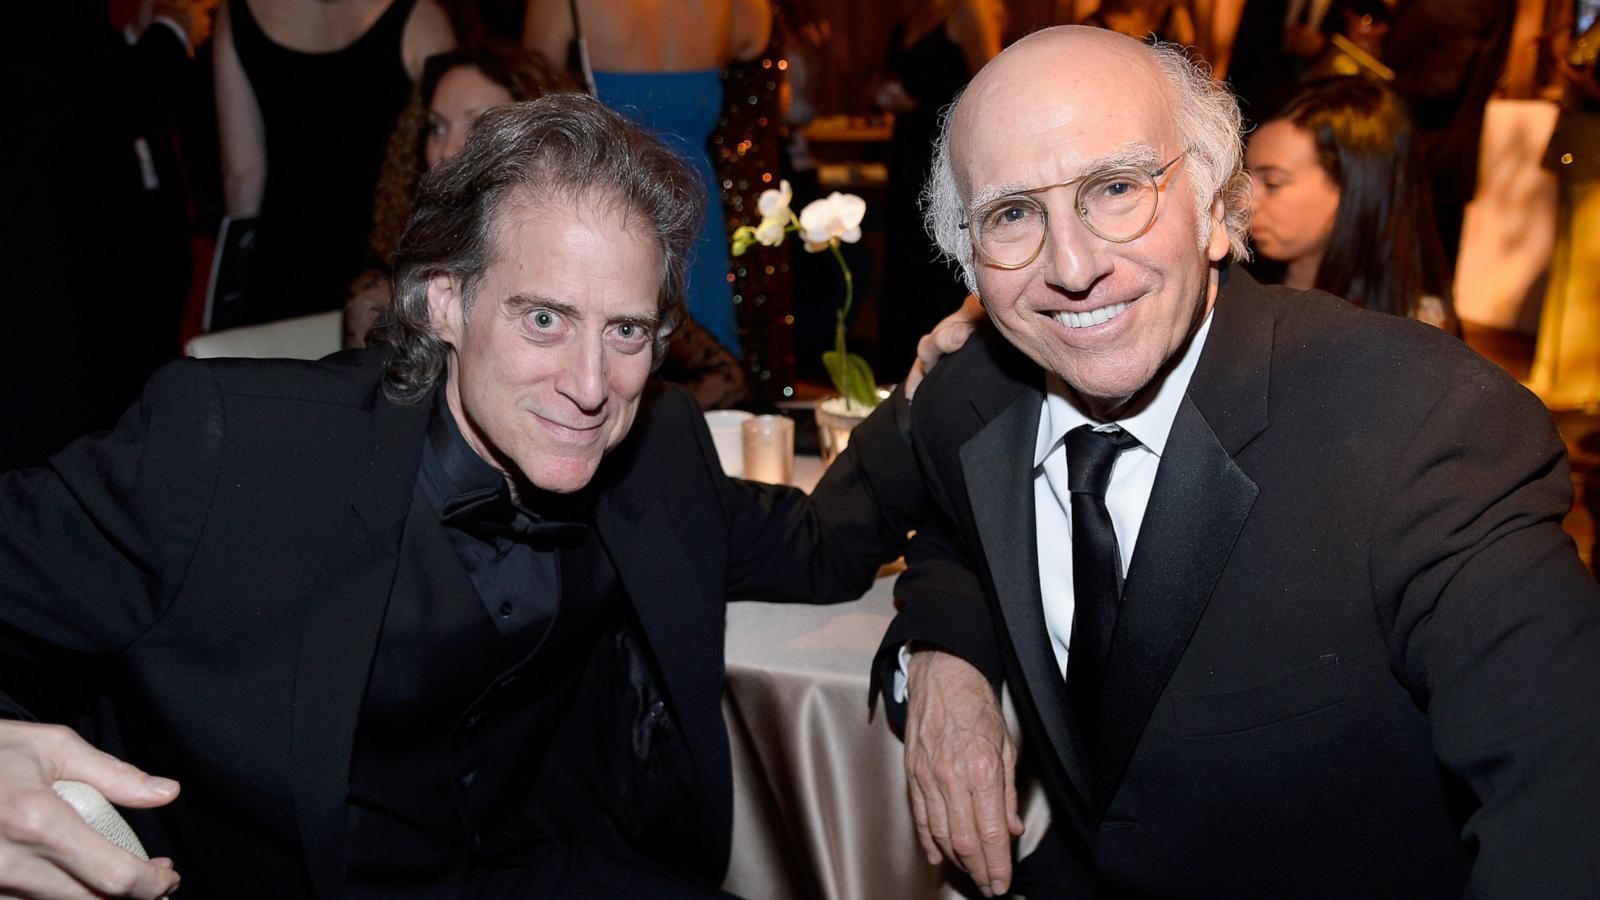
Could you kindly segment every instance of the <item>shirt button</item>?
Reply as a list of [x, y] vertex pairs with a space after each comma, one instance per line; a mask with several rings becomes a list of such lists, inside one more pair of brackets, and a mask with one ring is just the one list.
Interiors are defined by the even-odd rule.
[[653, 719], [659, 719], [665, 714], [665, 706], [663, 701], [657, 700], [652, 703], [649, 709], [649, 717]]
[[513, 605], [508, 601], [502, 603], [499, 607], [498, 611], [501, 618], [508, 618], [511, 616], [513, 609]]

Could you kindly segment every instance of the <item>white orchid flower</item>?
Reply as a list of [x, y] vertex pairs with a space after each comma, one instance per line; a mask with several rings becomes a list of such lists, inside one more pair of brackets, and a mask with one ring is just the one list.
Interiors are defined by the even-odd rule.
[[754, 232], [755, 240], [764, 246], [773, 247], [779, 246], [783, 241], [788, 220], [777, 218], [764, 218]]
[[793, 195], [790, 183], [786, 180], [780, 180], [780, 185], [778, 189], [768, 189], [763, 191], [758, 198], [758, 210], [763, 220], [778, 219], [786, 222], [788, 218]]
[[808, 251], [815, 252], [825, 249], [835, 240], [851, 243], [857, 242], [862, 234], [860, 226], [866, 211], [865, 201], [857, 195], [833, 192], [828, 197], [814, 201], [804, 208], [799, 216], [800, 226], [799, 231]]

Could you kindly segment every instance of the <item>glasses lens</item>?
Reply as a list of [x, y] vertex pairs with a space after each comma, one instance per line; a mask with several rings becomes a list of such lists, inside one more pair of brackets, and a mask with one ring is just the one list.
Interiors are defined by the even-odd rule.
[[1094, 175], [1083, 182], [1077, 195], [1081, 215], [1088, 226], [1102, 237], [1113, 242], [1130, 240], [1139, 235], [1153, 220], [1157, 205], [1158, 193], [1156, 184], [1148, 173], [1136, 168], [1119, 168]]
[[983, 252], [995, 262], [1004, 265], [1025, 265], [1041, 244], [1045, 231], [1045, 213], [1039, 203], [1029, 196], [1005, 197], [980, 208], [974, 218], [978, 240]]

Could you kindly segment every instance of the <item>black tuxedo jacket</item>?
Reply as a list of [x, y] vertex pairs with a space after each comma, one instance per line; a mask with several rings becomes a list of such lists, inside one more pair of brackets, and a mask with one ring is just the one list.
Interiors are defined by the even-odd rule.
[[1071, 714], [1042, 613], [1034, 523], [1032, 456], [1042, 397], [1042, 372], [990, 329], [938, 367], [915, 398], [912, 429], [935, 509], [908, 551], [909, 570], [896, 588], [906, 607], [891, 626], [874, 671], [881, 686], [903, 641], [925, 641], [954, 651], [1009, 687], [1023, 725], [1025, 750], [1050, 794], [1055, 825], [1038, 866], [1054, 884], [1097, 882], [1102, 895], [1405, 897], [1454, 896], [1581, 896], [1600, 890], [1600, 852], [1593, 819], [1600, 808], [1600, 600], [1559, 524], [1571, 501], [1569, 470], [1550, 418], [1530, 394], [1456, 340], [1413, 321], [1367, 313], [1322, 294], [1263, 287], [1236, 270], [1225, 274], [1207, 343], [1172, 428], [1136, 544], [1113, 637], [1097, 746], [1087, 746]]
[[[7, 660], [0, 715], [28, 716], [20, 697], [32, 670], [63, 658], [88, 675], [118, 751], [142, 768], [182, 780], [183, 793], [170, 807], [133, 819], [153, 851], [173, 855], [188, 888], [213, 896], [343, 896], [346, 802], [352, 744], [413, 492], [431, 402], [397, 406], [382, 395], [378, 354], [367, 352], [310, 363], [279, 361], [181, 361], [161, 370], [113, 433], [76, 442], [41, 468], [0, 476], [0, 655]], [[649, 388], [630, 435], [603, 463], [596, 477], [596, 528], [617, 569], [660, 683], [657, 687], [688, 746], [676, 776], [689, 787], [687, 807], [672, 810], [680, 857], [665, 862], [714, 886], [725, 870], [731, 823], [731, 777], [721, 703], [724, 600], [744, 595], [804, 601], [844, 601], [865, 591], [879, 562], [898, 553], [908, 522], [890, 509], [914, 510], [923, 495], [889, 404], [812, 495], [724, 478], [699, 410], [681, 389]]]

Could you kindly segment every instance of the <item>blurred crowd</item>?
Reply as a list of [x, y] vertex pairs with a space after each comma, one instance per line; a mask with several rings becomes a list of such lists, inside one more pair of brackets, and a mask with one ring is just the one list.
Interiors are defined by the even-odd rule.
[[[470, 125], [487, 108], [553, 91], [587, 90], [664, 137], [695, 167], [712, 198], [690, 268], [690, 321], [676, 338], [663, 375], [690, 384], [706, 408], [769, 400], [766, 365], [793, 365], [793, 353], [741, 341], [763, 316], [795, 321], [787, 303], [743, 303], [745, 270], [730, 266], [726, 237], [775, 172], [736, 171], [749, 141], [727, 143], [731, 106], [760, 105], [758, 122], [799, 130], [813, 114], [871, 109], [891, 114], [880, 270], [893, 275], [876, 308], [875, 361], [889, 377], [910, 365], [917, 341], [967, 293], [922, 228], [919, 206], [940, 114], [979, 68], [1021, 33], [1049, 23], [1079, 22], [1186, 45], [1241, 97], [1248, 122], [1257, 277], [1327, 290], [1352, 302], [1459, 331], [1450, 293], [1464, 209], [1474, 192], [1485, 106], [1505, 73], [1518, 21], [1533, 18], [1549, 82], [1565, 91], [1560, 141], [1584, 142], [1596, 105], [1594, 0], [901, 0], [878, 7], [826, 0], [140, 0], [101, 3], [35, 4], [12, 12], [24, 35], [2, 63], [18, 109], [2, 175], [12, 324], [0, 336], [0, 412], [12, 426], [0, 445], [0, 469], [37, 461], [76, 434], [109, 425], [151, 372], [195, 333], [344, 309], [344, 345], [360, 346], [389, 303], [389, 262], [419, 177], [459, 148]], [[1551, 166], [1564, 174], [1563, 236], [1572, 232], [1589, 172], [1563, 162], [1553, 141]], [[788, 141], [776, 173], [803, 183], [811, 172], [802, 141]], [[729, 66], [757, 73], [732, 95], [725, 87]], [[846, 51], [858, 64], [831, 72]]]

